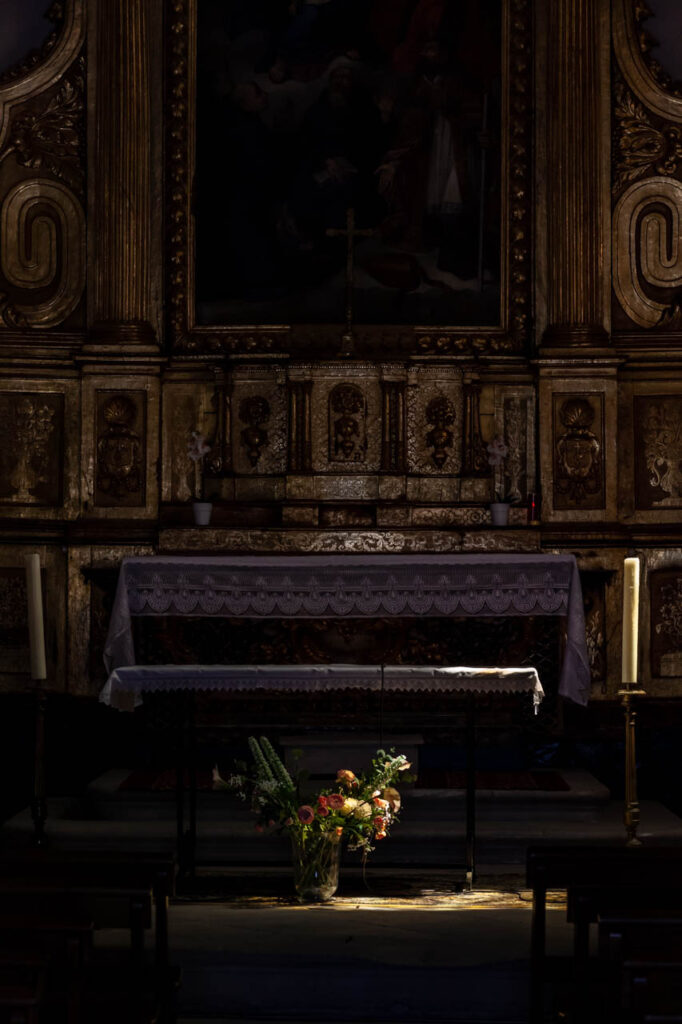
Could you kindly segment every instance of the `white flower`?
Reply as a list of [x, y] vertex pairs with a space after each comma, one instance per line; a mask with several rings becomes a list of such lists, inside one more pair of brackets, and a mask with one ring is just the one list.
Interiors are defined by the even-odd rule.
[[191, 460], [195, 462], [201, 461], [211, 451], [210, 446], [206, 443], [206, 439], [200, 432], [193, 430], [190, 435], [190, 439], [188, 445], [188, 455]]
[[489, 454], [488, 462], [491, 467], [501, 466], [508, 453], [508, 448], [502, 437], [498, 435], [487, 445], [487, 450]]

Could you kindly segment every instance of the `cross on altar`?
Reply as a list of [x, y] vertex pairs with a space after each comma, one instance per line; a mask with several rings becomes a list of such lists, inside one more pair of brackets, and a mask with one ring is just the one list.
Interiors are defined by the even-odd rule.
[[346, 214], [346, 229], [336, 228], [329, 228], [326, 232], [327, 236], [332, 237], [345, 236], [347, 241], [346, 270], [346, 298], [345, 315], [346, 323], [345, 332], [342, 336], [339, 356], [348, 358], [354, 355], [353, 322], [354, 263], [354, 244], [356, 237], [371, 237], [375, 231], [371, 229], [358, 229], [355, 225], [355, 212], [354, 208], [348, 208]]

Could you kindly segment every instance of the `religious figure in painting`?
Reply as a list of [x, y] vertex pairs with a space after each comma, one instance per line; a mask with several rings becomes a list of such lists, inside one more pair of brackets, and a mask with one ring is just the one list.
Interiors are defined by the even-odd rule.
[[368, 323], [437, 323], [491, 325], [499, 323], [501, 0], [296, 0], [288, 4], [271, 0], [199, 0], [196, 210], [198, 315], [201, 323], [339, 322], [343, 319], [345, 244], [331, 229], [344, 227], [349, 208], [365, 235], [356, 243], [355, 319]]

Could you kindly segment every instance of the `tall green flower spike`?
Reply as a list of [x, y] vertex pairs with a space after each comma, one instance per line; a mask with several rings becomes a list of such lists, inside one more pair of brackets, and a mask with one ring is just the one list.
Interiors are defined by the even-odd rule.
[[255, 737], [251, 736], [248, 740], [248, 745], [254, 759], [256, 770], [256, 776], [263, 780], [277, 781], [274, 774]]
[[294, 784], [287, 770], [267, 737], [261, 735], [260, 740], [260, 745], [278, 782], [294, 790]]

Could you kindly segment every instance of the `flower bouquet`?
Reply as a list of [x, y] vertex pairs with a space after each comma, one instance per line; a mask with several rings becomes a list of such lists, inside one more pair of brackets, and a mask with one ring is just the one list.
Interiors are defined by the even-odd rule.
[[306, 776], [302, 773], [293, 779], [266, 737], [250, 737], [248, 743], [253, 759], [253, 768], [250, 773], [246, 765], [239, 765], [234, 773], [222, 780], [217, 768], [213, 772], [213, 787], [232, 790], [243, 800], [250, 800], [252, 809], [257, 816], [256, 827], [260, 832], [269, 829], [288, 832], [292, 840], [295, 886], [300, 902], [325, 902], [333, 896], [338, 884], [338, 867], [341, 842], [347, 838], [349, 850], [361, 850], [364, 857], [373, 849], [372, 843], [385, 839], [392, 824], [397, 820], [400, 808], [400, 795], [392, 785], [399, 773], [411, 768], [405, 756], [378, 750], [366, 775], [357, 776], [347, 768], [339, 770], [334, 784], [324, 787], [313, 796], [303, 796], [300, 790]]

